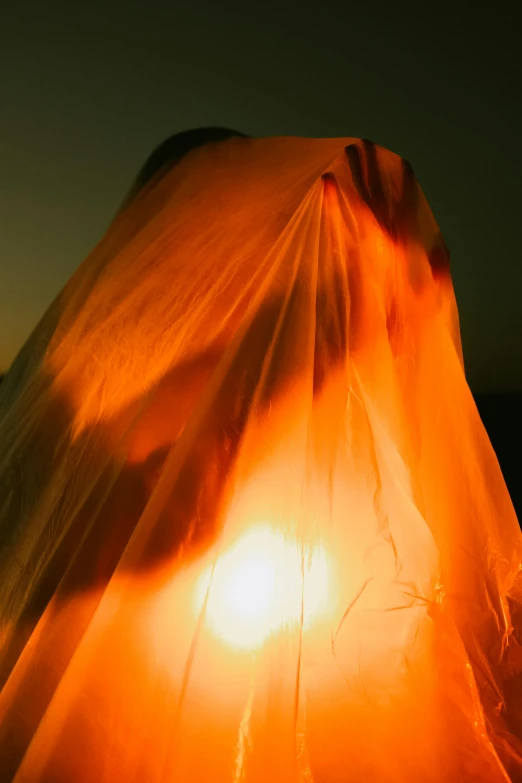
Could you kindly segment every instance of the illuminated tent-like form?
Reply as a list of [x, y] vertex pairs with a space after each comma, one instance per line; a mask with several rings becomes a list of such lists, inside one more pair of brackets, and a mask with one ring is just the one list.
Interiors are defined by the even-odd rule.
[[466, 383], [447, 250], [409, 165], [395, 155], [361, 139], [231, 138], [199, 146], [141, 186], [41, 321], [0, 387], [0, 777], [18, 783], [417, 783], [522, 781], [522, 538], [500, 469]]

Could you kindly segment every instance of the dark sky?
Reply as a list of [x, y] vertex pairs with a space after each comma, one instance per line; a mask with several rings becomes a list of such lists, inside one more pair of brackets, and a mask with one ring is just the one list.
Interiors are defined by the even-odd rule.
[[468, 377], [474, 390], [522, 389], [522, 327], [521, 178], [522, 100], [520, 88], [520, 10], [509, 11], [499, 3], [394, 3], [305, 3], [210, 0], [179, 3], [90, 1], [87, 6], [70, 2], [11, 2], [10, 10], [2, 12], [0, 58], [0, 370], [5, 369], [37, 320], [106, 227], [140, 165], [158, 142], [179, 130], [202, 125], [226, 125], [253, 135], [364, 136], [410, 159], [451, 250], [454, 281], [459, 305]]

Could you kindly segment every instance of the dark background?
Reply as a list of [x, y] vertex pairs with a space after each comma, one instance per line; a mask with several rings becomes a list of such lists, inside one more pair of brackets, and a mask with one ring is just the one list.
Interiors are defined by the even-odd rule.
[[160, 140], [184, 128], [221, 124], [255, 135], [363, 136], [410, 159], [451, 250], [454, 283], [459, 306], [468, 379], [495, 447], [520, 516], [522, 509], [519, 488], [522, 386], [522, 262], [520, 246], [522, 104], [520, 86], [520, 3], [492, 3], [352, 2], [225, 1], [151, 2], [24, 2], [20, 0], [1, 11], [0, 48], [0, 372], [5, 370], [45, 309], [105, 229], [143, 161]]

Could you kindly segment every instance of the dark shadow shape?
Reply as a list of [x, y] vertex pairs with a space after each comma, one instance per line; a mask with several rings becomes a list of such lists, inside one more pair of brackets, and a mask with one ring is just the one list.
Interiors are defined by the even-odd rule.
[[[397, 202], [393, 203], [386, 197], [386, 192], [377, 157], [377, 146], [366, 138], [344, 148], [354, 185], [361, 199], [371, 211], [380, 227], [395, 243], [403, 237], [410, 237], [418, 234], [417, 215], [419, 188], [411, 164], [401, 157], [402, 169], [402, 193]], [[450, 258], [448, 249], [440, 233], [432, 246], [427, 252], [429, 263], [435, 278], [448, 275], [450, 271]]]
[[170, 137], [160, 144], [150, 155], [140, 171], [122, 205], [122, 209], [129, 205], [139, 193], [163, 176], [185, 157], [190, 151], [210, 143], [224, 141], [233, 137], [250, 138], [245, 134], [231, 129], [219, 127], [205, 127], [181, 132]]

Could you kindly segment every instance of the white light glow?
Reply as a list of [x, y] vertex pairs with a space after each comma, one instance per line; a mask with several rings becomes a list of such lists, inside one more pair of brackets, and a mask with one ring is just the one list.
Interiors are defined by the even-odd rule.
[[309, 553], [303, 553], [298, 543], [282, 536], [268, 526], [259, 526], [239, 538], [235, 544], [220, 557], [212, 575], [212, 569], [207, 569], [198, 582], [197, 595], [197, 611], [201, 610], [208, 589], [206, 620], [215, 635], [235, 647], [250, 649], [260, 646], [268, 637], [285, 626], [299, 622], [302, 611], [305, 628], [326, 607], [328, 592], [328, 572], [326, 556], [323, 547], [317, 547]]

